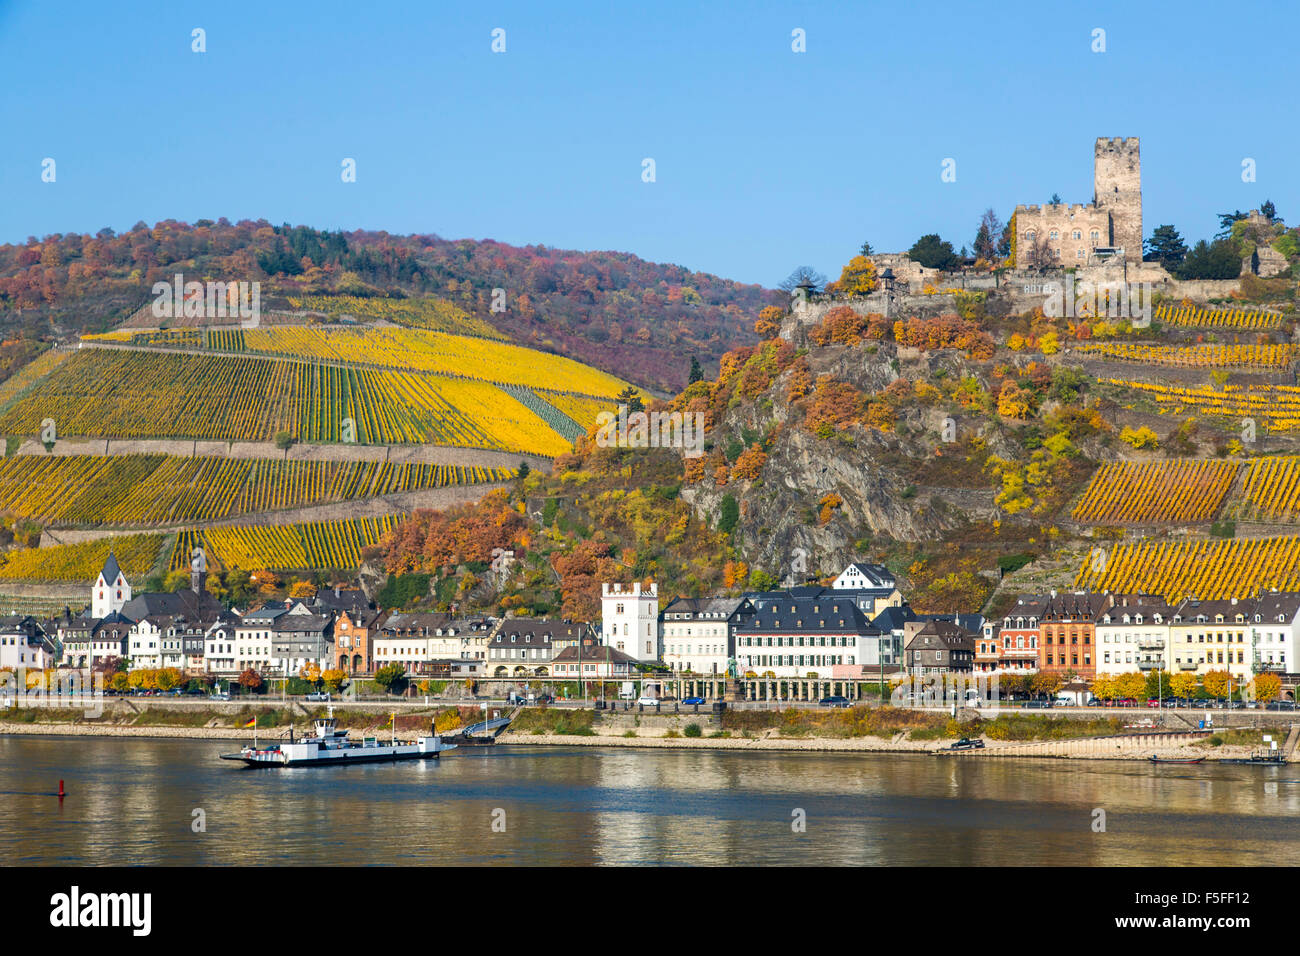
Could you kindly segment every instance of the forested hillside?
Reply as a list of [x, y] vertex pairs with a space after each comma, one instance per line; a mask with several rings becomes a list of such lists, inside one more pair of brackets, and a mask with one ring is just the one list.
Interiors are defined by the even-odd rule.
[[[335, 295], [362, 297], [437, 296], [488, 322], [514, 341], [573, 357], [650, 387], [672, 392], [684, 386], [692, 354], [710, 369], [727, 349], [753, 339], [752, 320], [773, 293], [679, 266], [651, 263], [627, 253], [563, 251], [543, 246], [516, 247], [490, 240], [446, 240], [435, 235], [395, 236], [380, 232], [323, 232], [308, 227], [274, 226], [264, 221], [219, 221], [137, 223], [127, 233], [58, 234], [0, 247], [0, 318], [9, 344], [0, 359], [3, 366], [26, 351], [18, 340], [108, 330], [150, 301], [152, 284], [183, 273], [187, 280], [261, 281], [263, 309], [290, 308], [307, 296], [319, 309], [324, 298]], [[495, 289], [504, 290], [505, 312], [492, 310]]]

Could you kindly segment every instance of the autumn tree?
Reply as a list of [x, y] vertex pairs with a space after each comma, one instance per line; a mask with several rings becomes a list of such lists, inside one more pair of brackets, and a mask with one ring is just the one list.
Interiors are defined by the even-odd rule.
[[246, 690], [254, 693], [263, 687], [263, 679], [259, 673], [254, 668], [247, 668], [238, 676], [238, 684]]
[[1276, 699], [1281, 691], [1281, 679], [1277, 674], [1269, 672], [1257, 674], [1252, 683], [1253, 698], [1261, 702], [1266, 702]]
[[767, 454], [755, 443], [739, 455], [732, 470], [732, 477], [738, 480], [753, 480], [758, 478], [767, 460]]
[[838, 296], [866, 296], [875, 290], [878, 281], [875, 266], [871, 259], [864, 255], [853, 256], [843, 268], [839, 279], [834, 285], [833, 290]]
[[1044, 696], [1054, 695], [1059, 690], [1063, 683], [1061, 675], [1046, 671], [1040, 671], [1032, 678], [1031, 689], [1034, 694]]
[[347, 674], [343, 669], [332, 668], [322, 671], [321, 678], [324, 683], [326, 688], [332, 693], [339, 693], [347, 682]]
[[784, 311], [775, 306], [768, 306], [760, 311], [754, 329], [757, 335], [764, 340], [775, 338], [779, 334], [781, 321], [784, 316]]
[[1211, 697], [1220, 698], [1227, 698], [1229, 683], [1232, 675], [1226, 670], [1211, 670], [1202, 675], [1202, 683], [1206, 691]]
[[1118, 675], [1115, 680], [1115, 684], [1118, 696], [1123, 698], [1144, 699], [1146, 690], [1146, 683], [1144, 675], [1139, 672], [1135, 671]]
[[392, 663], [377, 669], [373, 677], [374, 682], [384, 688], [386, 693], [392, 693], [400, 689], [405, 681], [406, 674], [404, 666], [399, 663]]
[[1169, 684], [1172, 696], [1183, 698], [1190, 698], [1194, 696], [1198, 684], [1198, 680], [1195, 674], [1180, 672], [1169, 677]]

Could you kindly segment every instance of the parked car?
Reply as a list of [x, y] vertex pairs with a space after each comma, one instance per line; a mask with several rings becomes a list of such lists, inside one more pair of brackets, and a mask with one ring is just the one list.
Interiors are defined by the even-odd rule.
[[981, 749], [985, 747], [983, 739], [963, 737], [951, 745], [950, 750], [958, 750]]
[[229, 693], [214, 693], [211, 695], [211, 699], [221, 701], [228, 701], [232, 698]]
[[1162, 702], [1157, 697], [1152, 699], [1148, 699], [1146, 703], [1149, 708], [1157, 708], [1162, 706]]
[[1102, 699], [1093, 697], [1089, 700], [1087, 704], [1088, 707], [1099, 707], [1104, 706], [1104, 702]]
[[554, 703], [555, 699], [551, 694], [541, 694], [539, 695], [529, 695], [528, 703], [532, 704], [547, 705]]
[[637, 698], [636, 703], [642, 706], [655, 706], [660, 702], [657, 698], [649, 696], [642, 696]]
[[316, 701], [327, 702], [331, 701], [331, 695], [327, 692], [314, 692], [306, 695], [304, 700], [311, 701]]
[[701, 705], [705, 704], [704, 698], [697, 696], [689, 697], [682, 700], [682, 703], [686, 705]]
[[1023, 705], [1027, 708], [1038, 709], [1044, 709], [1049, 708], [1053, 705], [1050, 701], [1040, 700], [1030, 700]]
[[842, 708], [846, 708], [850, 706], [850, 701], [846, 697], [838, 695], [833, 695], [822, 698], [818, 703], [822, 706], [837, 707]]

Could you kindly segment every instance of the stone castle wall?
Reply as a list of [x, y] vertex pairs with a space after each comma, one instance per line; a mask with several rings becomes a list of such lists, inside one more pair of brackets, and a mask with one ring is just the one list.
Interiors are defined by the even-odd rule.
[[1135, 137], [1110, 139], [1103, 137], [1096, 140], [1094, 162], [1094, 202], [1109, 214], [1111, 230], [1111, 246], [1124, 248], [1129, 262], [1141, 262], [1143, 235], [1139, 138]]

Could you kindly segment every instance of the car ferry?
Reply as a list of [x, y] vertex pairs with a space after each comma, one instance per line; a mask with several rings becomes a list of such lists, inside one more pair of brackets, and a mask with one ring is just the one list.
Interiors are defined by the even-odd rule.
[[443, 742], [440, 736], [433, 732], [410, 741], [397, 741], [395, 728], [391, 742], [381, 742], [375, 737], [365, 737], [358, 741], [349, 738], [347, 731], [338, 729], [331, 708], [327, 717], [315, 719], [313, 735], [295, 741], [291, 729], [288, 740], [260, 747], [255, 738], [253, 744], [235, 753], [219, 755], [221, 759], [243, 762], [246, 766], [263, 767], [352, 764], [368, 762], [438, 758], [442, 752], [456, 749], [456, 745]]

